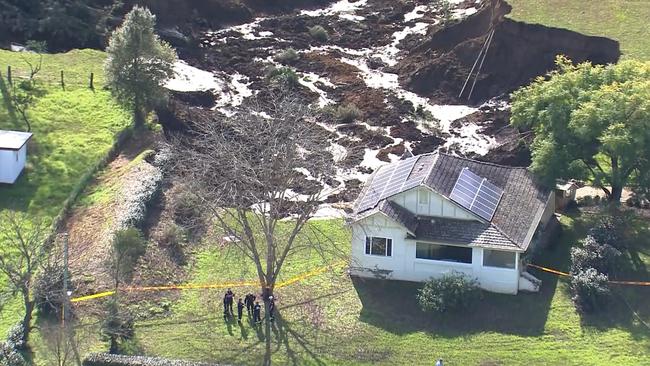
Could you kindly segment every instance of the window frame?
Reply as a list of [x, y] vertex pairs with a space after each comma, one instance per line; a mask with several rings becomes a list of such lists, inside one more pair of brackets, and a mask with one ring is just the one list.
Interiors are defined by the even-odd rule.
[[[517, 253], [515, 252], [499, 250], [490, 249], [484, 248], [483, 251], [482, 260], [481, 265], [486, 268], [492, 269], [513, 271], [517, 269]], [[486, 253], [489, 252], [497, 252], [510, 253], [512, 254], [514, 258], [513, 263], [513, 267], [502, 267], [490, 265], [486, 264], [486, 257], [487, 259]]]
[[[474, 258], [474, 252], [472, 247], [457, 245], [452, 245], [444, 243], [433, 242], [421, 241], [415, 241], [415, 253], [414, 260], [419, 262], [426, 263], [432, 263], [449, 265], [460, 266], [472, 267]], [[435, 259], [419, 258], [417, 252], [417, 247], [418, 243], [423, 244], [429, 245], [433, 245], [447, 247], [454, 247], [458, 248], [469, 249], [470, 253], [470, 262], [451, 261], [442, 259]]]
[[[419, 191], [418, 189], [418, 205], [426, 206], [430, 205], [430, 193], [428, 190], [424, 189], [420, 189]], [[422, 198], [425, 197], [426, 197], [426, 202], [422, 202]]]
[[[393, 239], [388, 237], [372, 236], [366, 236], [364, 242], [364, 246], [363, 251], [364, 255], [368, 256], [384, 258], [393, 258]], [[373, 248], [372, 241], [374, 239], [385, 239], [385, 249], [384, 254], [377, 254], [373, 253], [372, 246]], [[369, 247], [369, 253], [368, 249]]]

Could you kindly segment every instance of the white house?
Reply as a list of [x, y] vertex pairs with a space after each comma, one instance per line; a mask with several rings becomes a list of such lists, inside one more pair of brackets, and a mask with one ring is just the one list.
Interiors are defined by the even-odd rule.
[[462, 272], [477, 279], [484, 290], [515, 295], [519, 290], [537, 291], [542, 282], [526, 272], [522, 265], [522, 257], [534, 249], [537, 237], [554, 213], [554, 192], [537, 184], [527, 169], [502, 166], [476, 161], [436, 152], [412, 157], [383, 166], [372, 175], [357, 200], [351, 220], [352, 232], [352, 257], [351, 270], [353, 275], [419, 282], [453, 271]]
[[24, 132], [0, 130], [0, 183], [4, 183], [13, 184], [21, 173], [25, 165], [27, 157], [27, 141], [32, 137], [32, 133]]

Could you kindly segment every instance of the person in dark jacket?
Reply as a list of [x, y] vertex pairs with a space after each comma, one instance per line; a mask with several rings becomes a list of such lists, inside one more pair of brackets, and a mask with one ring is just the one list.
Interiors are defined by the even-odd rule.
[[253, 309], [253, 321], [256, 323], [261, 323], [261, 306], [259, 303], [259, 301], [257, 301], [254, 306]]
[[269, 302], [268, 309], [269, 313], [268, 316], [270, 321], [274, 321], [275, 304], [273, 296], [269, 296]]
[[245, 296], [244, 302], [246, 306], [248, 315], [250, 318], [251, 313], [253, 312], [253, 308], [255, 303], [256, 296], [251, 293], [250, 293]]
[[243, 303], [241, 298], [238, 299], [237, 308], [238, 317], [238, 321], [240, 324], [242, 319], [243, 313], [244, 303]]
[[232, 316], [234, 315], [233, 309], [234, 295], [230, 288], [228, 288], [224, 296], [224, 313], [229, 313], [231, 317]]

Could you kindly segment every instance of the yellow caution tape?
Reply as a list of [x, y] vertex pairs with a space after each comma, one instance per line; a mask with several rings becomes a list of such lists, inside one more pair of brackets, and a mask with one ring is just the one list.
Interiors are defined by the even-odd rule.
[[[610, 280], [609, 283], [614, 284], [626, 285], [645, 286], [650, 286], [650, 282], [644, 281], [626, 281]], [[570, 273], [563, 272], [553, 269], [540, 266], [533, 264], [528, 264], [528, 266], [532, 267], [551, 273], [562, 276], [571, 277]]]
[[[239, 282], [233, 282], [217, 284], [195, 284], [179, 285], [159, 286], [137, 287], [132, 287], [120, 288], [120, 291], [129, 292], [160, 291], [179, 290], [202, 289], [236, 288], [239, 287], [254, 286], [258, 286], [260, 282], [254, 281], [243, 281]], [[342, 262], [334, 263], [336, 264], [324, 266], [308, 272], [304, 273], [282, 282], [276, 283], [275, 289], [285, 287], [323, 273], [334, 266], [338, 266], [344, 263]], [[74, 302], [81, 302], [114, 295], [116, 291], [106, 291], [98, 293], [74, 298], [69, 301]]]

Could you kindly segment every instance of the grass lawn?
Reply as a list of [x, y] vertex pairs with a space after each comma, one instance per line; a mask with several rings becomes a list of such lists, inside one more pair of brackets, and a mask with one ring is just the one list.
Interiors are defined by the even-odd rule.
[[620, 41], [623, 58], [650, 60], [650, 28], [647, 23], [650, 16], [650, 2], [646, 0], [601, 0], [595, 1], [573, 0], [507, 0], [513, 7], [510, 17], [517, 20], [557, 27], [564, 28], [591, 35], [605, 36]]
[[[105, 56], [103, 52], [92, 50], [76, 50], [63, 54], [44, 55], [42, 70], [35, 78], [43, 94], [28, 111], [28, 117], [31, 122], [34, 135], [28, 146], [28, 161], [24, 172], [14, 185], [0, 185], [0, 211], [7, 209], [25, 211], [32, 215], [50, 220], [59, 213], [65, 200], [86, 171], [93, 166], [108, 152], [118, 132], [130, 124], [130, 115], [112, 100], [109, 92], [101, 88], [103, 81], [102, 67]], [[7, 95], [11, 88], [7, 81], [7, 65], [11, 65], [14, 82], [29, 70], [28, 65], [20, 57], [28, 57], [33, 61], [37, 56], [33, 54], [18, 53], [0, 50], [0, 60], [2, 99], [0, 106], [0, 129], [25, 130], [25, 126], [19, 114], [12, 110]], [[4, 335], [6, 329], [20, 318], [21, 304], [14, 298], [9, 298], [0, 303], [0, 337]], [[90, 72], [95, 72], [95, 92], [87, 88]], [[65, 72], [66, 89], [62, 90], [58, 83], [61, 69]], [[4, 286], [1, 278], [0, 285]]]
[[[634, 318], [629, 308], [621, 300], [614, 300], [607, 313], [582, 319], [575, 311], [568, 292], [568, 282], [549, 274], [534, 272], [543, 282], [541, 293], [512, 296], [486, 293], [483, 300], [468, 313], [433, 316], [420, 312], [415, 299], [417, 284], [351, 279], [338, 267], [326, 273], [278, 290], [277, 294], [281, 320], [272, 327], [271, 342], [272, 359], [278, 364], [425, 364], [430, 365], [441, 356], [447, 365], [526, 365], [549, 364], [572, 365], [637, 365], [650, 363], [650, 331]], [[241, 327], [235, 322], [225, 322], [221, 315], [222, 290], [184, 291], [171, 308], [171, 315], [137, 323], [136, 334], [141, 351], [149, 355], [237, 364], [259, 364], [266, 354], [264, 328], [255, 329], [246, 322]], [[249, 263], [233, 249], [216, 245], [199, 251], [191, 271], [194, 275], [191, 283], [221, 283], [255, 278], [255, 272]], [[535, 262], [567, 271], [570, 245], [585, 235], [585, 226], [595, 218], [588, 215], [563, 217], [563, 236]], [[620, 274], [621, 278], [649, 278], [650, 252], [647, 221], [638, 221], [635, 226], [642, 241], [634, 242], [626, 252], [630, 264]], [[297, 252], [286, 268], [285, 279], [339, 259], [335, 251], [326, 260], [310, 251]], [[650, 322], [650, 288], [626, 288], [618, 290], [646, 322]], [[312, 222], [344, 252], [348, 249], [350, 235], [340, 220]], [[255, 289], [233, 288], [238, 296]]]

